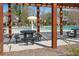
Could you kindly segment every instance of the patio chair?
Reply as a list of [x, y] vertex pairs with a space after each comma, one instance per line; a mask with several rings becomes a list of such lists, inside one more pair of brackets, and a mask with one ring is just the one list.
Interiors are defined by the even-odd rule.
[[41, 39], [42, 35], [39, 33], [35, 33], [34, 38], [35, 41], [41, 41]]
[[67, 34], [68, 37], [70, 38], [74, 38], [74, 32], [72, 31], [68, 31]]
[[61, 36], [59, 31], [57, 34], [57, 39], [66, 40], [67, 39], [67, 35], [66, 32], [63, 32], [63, 36], [62, 34]]
[[21, 34], [14, 34], [14, 38], [16, 39], [16, 43], [18, 43], [18, 39], [20, 39], [19, 35]]

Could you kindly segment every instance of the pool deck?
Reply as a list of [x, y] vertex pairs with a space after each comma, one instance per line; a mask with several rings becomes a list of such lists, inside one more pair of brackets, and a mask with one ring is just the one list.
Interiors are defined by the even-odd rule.
[[[46, 38], [50, 40], [39, 41], [41, 42], [35, 42], [35, 44], [34, 45], [28, 44], [30, 45], [26, 46], [25, 43], [20, 43], [14, 44], [16, 43], [11, 43], [10, 45], [4, 44], [3, 48], [4, 50], [2, 51], [6, 52], [9, 52], [9, 47], [11, 44], [11, 51], [18, 51], [25, 50], [34, 49], [47, 48], [51, 48], [51, 39], [50, 41], [51, 37], [51, 30], [42, 30], [40, 31], [45, 37]], [[67, 45], [69, 43], [72, 44], [74, 44], [79, 43], [79, 38], [77, 39], [66, 38], [68, 39], [64, 40], [58, 39], [57, 42], [57, 46]], [[8, 42], [9, 39], [4, 39], [4, 41]], [[70, 30], [64, 30], [64, 34], [65, 33]], [[13, 33], [19, 33], [15, 31], [14, 31]], [[15, 41], [14, 37], [13, 40]], [[56, 31], [59, 32], [59, 30]], [[58, 32], [57, 34], [59, 35]], [[68, 42], [68, 43], [67, 43], [67, 42]]]
[[[4, 47], [4, 52], [5, 52], [18, 51], [26, 50], [33, 49], [48, 48], [51, 48], [51, 40], [49, 40], [45, 41], [36, 42], [34, 43], [36, 44], [32, 45], [29, 43], [28, 47], [27, 45], [24, 44], [26, 43], [22, 43], [14, 44], [13, 43], [8, 45], [6, 44], [4, 44], [3, 49]], [[66, 41], [58, 39], [57, 42], [57, 46], [67, 45], [69, 43], [70, 44], [74, 44], [79, 43], [79, 40], [69, 39], [66, 40]], [[12, 47], [10, 51], [9, 51], [9, 47], [11, 44], [11, 48]], [[73, 41], [70, 41], [71, 40]], [[68, 42], [68, 43], [67, 44], [67, 42]]]

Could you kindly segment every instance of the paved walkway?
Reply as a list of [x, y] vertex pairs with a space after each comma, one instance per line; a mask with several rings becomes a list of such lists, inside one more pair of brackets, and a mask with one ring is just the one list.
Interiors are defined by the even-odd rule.
[[[5, 44], [4, 45], [4, 52], [14, 51], [18, 51], [25, 50], [33, 49], [46, 48], [44, 47], [49, 48], [51, 47], [51, 40], [47, 40], [49, 41], [43, 41], [37, 42], [33, 45], [30, 44], [30, 42], [28, 46], [25, 45], [25, 43], [12, 44], [9, 45]], [[60, 40], [57, 40], [57, 46], [67, 45], [67, 42], [69, 42], [71, 44], [75, 44], [79, 42], [79, 40], [76, 41], [75, 39], [75, 42], [73, 38], [71, 42], [70, 40], [72, 39], [68, 39], [67, 41], [62, 40], [58, 39]], [[11, 49], [10, 51], [10, 47], [11, 45]], [[68, 41], [68, 40], [69, 40], [70, 41]]]

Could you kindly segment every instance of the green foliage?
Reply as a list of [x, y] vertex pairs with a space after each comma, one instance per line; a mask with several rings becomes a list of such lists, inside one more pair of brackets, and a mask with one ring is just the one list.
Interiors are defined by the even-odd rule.
[[74, 45], [71, 45], [69, 41], [65, 40], [62, 40], [66, 43], [68, 44], [64, 46], [66, 47], [65, 48], [68, 52], [67, 56], [68, 55], [79, 56], [79, 48], [75, 47], [72, 46]]
[[67, 21], [63, 21], [63, 25], [67, 25]]
[[20, 23], [18, 20], [18, 24], [21, 23], [21, 25], [30, 25], [30, 23], [28, 19], [27, 18], [28, 16], [34, 13], [33, 11], [32, 13], [33, 10], [27, 6], [21, 6], [23, 5], [20, 6], [12, 5], [12, 14], [18, 17], [20, 21]]
[[76, 25], [76, 22], [67, 22], [67, 25]]
[[21, 13], [21, 9], [20, 11], [21, 7], [21, 6], [12, 5], [12, 14], [13, 14], [19, 17]]
[[[51, 13], [49, 12], [47, 13], [45, 13], [41, 15], [42, 19], [41, 24], [45, 26], [46, 26], [50, 25], [51, 19]], [[46, 22], [43, 21], [46, 20]]]
[[72, 48], [71, 51], [72, 52], [74, 56], [79, 56], [79, 48]]

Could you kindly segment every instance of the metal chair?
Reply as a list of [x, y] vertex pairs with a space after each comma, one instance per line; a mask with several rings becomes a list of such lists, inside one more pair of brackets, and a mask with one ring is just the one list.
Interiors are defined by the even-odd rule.
[[16, 43], [18, 43], [18, 39], [20, 39], [19, 35], [21, 34], [14, 34], [14, 38], [16, 39]]
[[74, 33], [70, 31], [68, 31], [67, 34], [68, 37], [73, 38], [74, 38]]
[[34, 38], [35, 41], [41, 41], [42, 35], [39, 33], [35, 33]]

